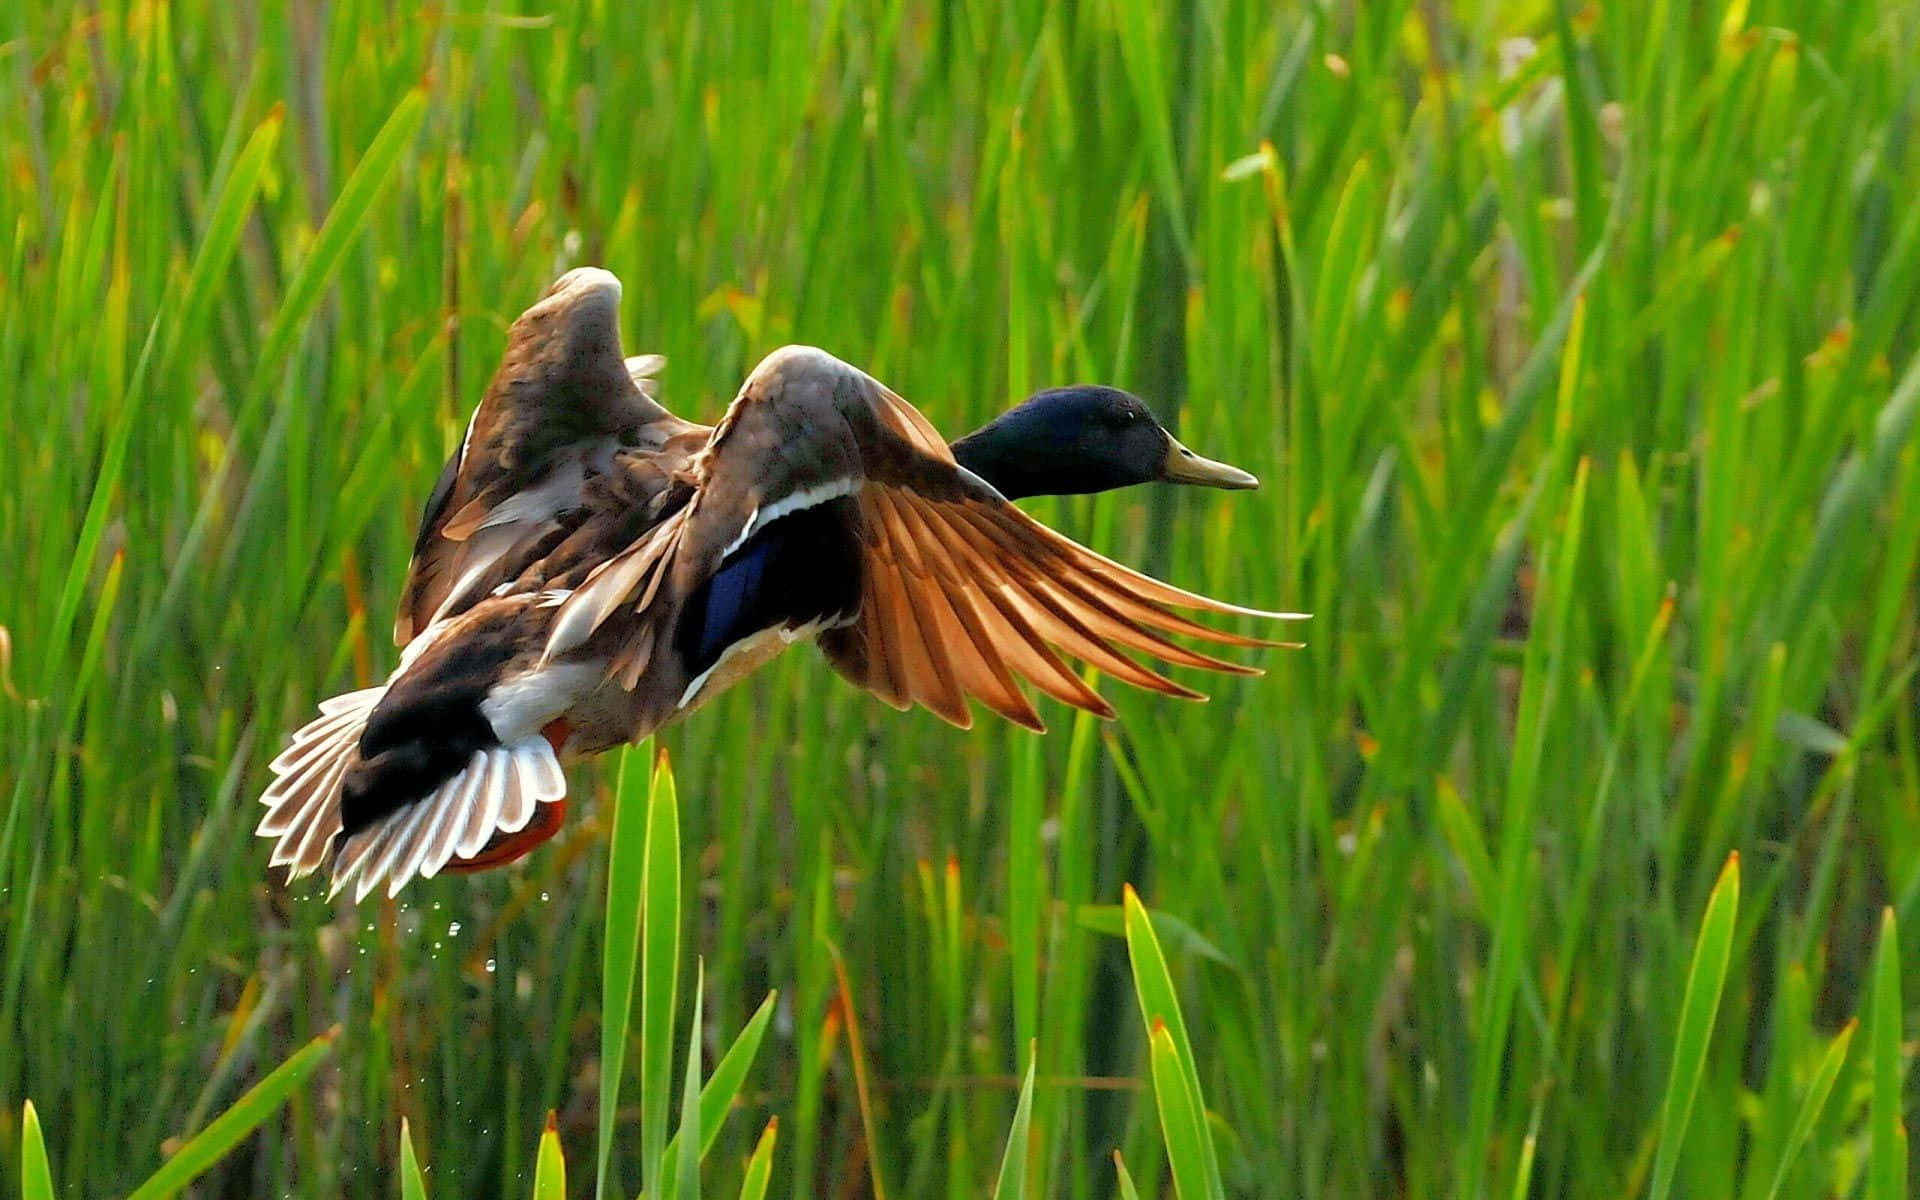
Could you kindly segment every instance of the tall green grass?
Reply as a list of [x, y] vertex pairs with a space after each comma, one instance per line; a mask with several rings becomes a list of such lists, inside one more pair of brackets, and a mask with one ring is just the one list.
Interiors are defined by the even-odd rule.
[[[393, 1195], [404, 1119], [431, 1195], [530, 1195], [547, 1111], [573, 1179], [633, 1189], [690, 1110], [701, 1128], [703, 1195], [1035, 1195], [1890, 1196], [1910, 1190], [1912, 932], [1920, 903], [1919, 470], [1919, 14], [1909, 5], [1806, 0], [1256, 5], [1245, 0], [536, 6], [139, 3], [11, 6], [0, 27], [0, 737], [0, 1191], [48, 1177], [80, 1195], [127, 1193], [319, 1035], [341, 1031], [290, 1100], [200, 1177], [206, 1194]], [[1259, 473], [1259, 494], [1129, 493], [1034, 510], [1113, 555], [1232, 600], [1313, 610], [1308, 647], [1192, 706], [1121, 694], [1113, 726], [1052, 709], [1045, 739], [885, 710], [797, 654], [665, 736], [678, 773], [678, 998], [612, 1028], [604, 967], [665, 962], [606, 923], [608, 846], [625, 844], [612, 770], [578, 770], [572, 828], [519, 869], [415, 887], [401, 904], [347, 908], [268, 880], [251, 832], [265, 761], [320, 696], [377, 678], [414, 517], [519, 312], [562, 269], [592, 261], [624, 278], [627, 345], [669, 355], [668, 400], [711, 420], [761, 352], [802, 339], [866, 365], [956, 434], [1042, 384], [1099, 378], [1143, 393], [1193, 446]], [[711, 1127], [684, 1064], [717, 1077], [734, 1034], [759, 1020], [764, 1039], [738, 1084], [742, 1113]], [[1178, 1009], [1154, 1008], [1136, 952], [1152, 941]]]

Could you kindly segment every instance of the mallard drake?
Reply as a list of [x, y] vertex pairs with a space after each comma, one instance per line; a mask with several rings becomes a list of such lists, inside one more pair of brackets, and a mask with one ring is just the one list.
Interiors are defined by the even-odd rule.
[[1113, 708], [1063, 660], [1078, 659], [1121, 681], [1170, 696], [1204, 697], [1121, 652], [1133, 650], [1172, 664], [1240, 674], [1259, 672], [1170, 641], [1168, 633], [1239, 648], [1282, 644], [1202, 625], [1173, 609], [1288, 620], [1304, 617], [1233, 606], [1156, 581], [1080, 546], [1014, 507], [1011, 497], [1100, 491], [1156, 479], [1239, 489], [1258, 485], [1252, 475], [1188, 452], [1126, 392], [1092, 386], [1044, 391], [951, 447], [916, 409], [870, 376], [816, 348], [789, 345], [757, 365], [717, 426], [705, 427], [671, 415], [652, 393], [657, 358], [622, 359], [616, 330], [621, 284], [601, 269], [570, 271], [512, 327], [504, 359], [425, 510], [395, 629], [401, 663], [383, 685], [330, 698], [274, 762], [258, 834], [276, 839], [272, 860], [298, 878], [332, 860], [333, 891], [397, 893], [411, 877], [502, 865], [558, 831], [567, 787], [562, 763], [638, 740], [698, 707], [795, 642], [816, 641], [835, 670], [900, 710], [919, 704], [959, 727], [971, 726], [969, 699], [1030, 730], [1045, 727], [1020, 684], [1107, 718]]

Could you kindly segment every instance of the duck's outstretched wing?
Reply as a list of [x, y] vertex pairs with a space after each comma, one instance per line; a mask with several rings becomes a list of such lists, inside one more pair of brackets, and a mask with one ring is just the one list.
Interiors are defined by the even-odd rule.
[[616, 456], [659, 451], [706, 430], [671, 414], [653, 399], [653, 377], [663, 361], [656, 356], [622, 359], [617, 322], [622, 286], [612, 274], [594, 267], [567, 272], [511, 326], [506, 353], [424, 510], [394, 629], [395, 643], [403, 645], [435, 619], [463, 611], [571, 532], [569, 517], [589, 501], [589, 484], [612, 471]]
[[1177, 608], [1290, 620], [1300, 615], [1257, 612], [1175, 588], [1105, 558], [1038, 523], [955, 462], [945, 442], [923, 416], [876, 380], [819, 350], [788, 346], [759, 365], [693, 465], [695, 496], [673, 525], [617, 559], [571, 594], [554, 624], [549, 656], [570, 652], [617, 618], [629, 646], [612, 657], [637, 681], [663, 646], [678, 652], [694, 682], [764, 634], [822, 630], [821, 646], [837, 671], [900, 709], [919, 703], [956, 725], [970, 725], [969, 697], [1022, 726], [1042, 728], [1022, 683], [1074, 706], [1109, 717], [1113, 710], [1065, 661], [1074, 658], [1134, 686], [1193, 699], [1199, 694], [1133, 659], [1128, 650], [1177, 665], [1244, 674], [1256, 671], [1171, 641], [1169, 633], [1234, 647], [1272, 644], [1189, 620]]

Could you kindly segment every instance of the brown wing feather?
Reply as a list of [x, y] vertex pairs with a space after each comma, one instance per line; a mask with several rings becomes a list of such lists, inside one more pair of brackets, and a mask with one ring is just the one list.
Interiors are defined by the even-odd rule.
[[[1224, 660], [1178, 645], [1152, 632], [1147, 625], [1171, 628], [1193, 637], [1235, 645], [1271, 644], [1193, 622], [1131, 595], [1123, 578], [1116, 586], [1103, 589], [1089, 585], [1084, 576], [1071, 571], [1056, 574], [1030, 568], [1025, 574], [1031, 587], [1045, 599], [1045, 607], [1082, 635], [1113, 642], [1174, 664], [1243, 675], [1259, 675], [1260, 669]], [[976, 511], [962, 510], [961, 516], [1003, 552], [1024, 563], [1046, 561], [1047, 551], [1013, 535], [1012, 531]]]
[[925, 592], [929, 610], [939, 629], [939, 636], [950, 651], [958, 680], [964, 690], [1001, 716], [1040, 733], [1046, 727], [1020, 689], [1006, 663], [1004, 654], [994, 649], [995, 639], [961, 582], [962, 576], [940, 536], [908, 505], [894, 505], [893, 510], [908, 530], [907, 535], [927, 562], [936, 587]]
[[897, 505], [891, 503], [887, 492], [878, 489], [871, 512], [877, 514], [886, 533], [882, 540], [887, 569], [882, 573], [880, 557], [869, 558], [868, 569], [882, 575], [883, 585], [894, 595], [895, 628], [907, 650], [906, 661], [914, 698], [949, 722], [970, 729], [971, 719], [947, 643], [934, 611], [944, 593], [915, 552], [914, 539], [901, 520]]
[[567, 273], [511, 326], [504, 356], [422, 521], [394, 629], [396, 643], [405, 644], [437, 615], [454, 615], [502, 581], [514, 579], [569, 529], [559, 518], [590, 500], [589, 485], [609, 470], [616, 452], [664, 451], [691, 431], [706, 431], [671, 414], [652, 399], [652, 376], [661, 365], [657, 356], [622, 360], [618, 332], [619, 281], [606, 271], [585, 268]]
[[1225, 612], [1251, 612], [1167, 585], [1113, 562], [1044, 527], [956, 469], [953, 487], [906, 486], [871, 478], [858, 495], [872, 600], [854, 624], [823, 636], [822, 646], [836, 670], [891, 702], [917, 701], [958, 725], [968, 721], [954, 712], [953, 688], [1030, 728], [1040, 723], [1015, 682], [1022, 679], [1070, 705], [1110, 717], [1112, 708], [1060, 660], [1066, 654], [1134, 686], [1187, 699], [1204, 696], [1127, 656], [1129, 650], [1178, 665], [1241, 674], [1258, 671], [1172, 642], [1161, 630], [1227, 645], [1262, 644], [1256, 639], [1203, 625], [1168, 610], [1168, 603]]

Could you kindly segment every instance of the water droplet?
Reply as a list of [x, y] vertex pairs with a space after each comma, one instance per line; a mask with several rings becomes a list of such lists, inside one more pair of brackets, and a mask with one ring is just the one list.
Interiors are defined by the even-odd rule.
[[460, 921], [454, 921], [450, 923], [448, 931], [448, 937], [457, 937], [462, 927]]
[[540, 895], [541, 902], [548, 902], [550, 898], [548, 891], [543, 890]]
[[496, 970], [496, 960], [493, 958], [488, 958], [485, 963], [485, 969], [487, 973], [494, 973]]

